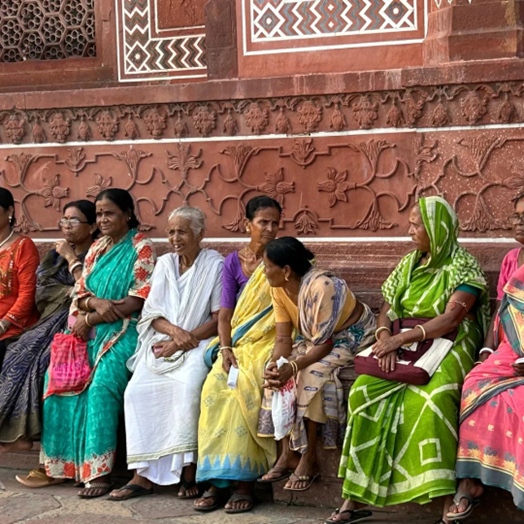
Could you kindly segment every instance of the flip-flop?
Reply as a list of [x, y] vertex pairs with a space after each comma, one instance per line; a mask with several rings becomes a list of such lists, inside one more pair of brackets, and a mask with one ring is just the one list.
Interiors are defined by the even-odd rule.
[[128, 484], [114, 491], [118, 492], [129, 491], [132, 492], [121, 497], [117, 497], [109, 496], [109, 500], [116, 501], [123, 501], [143, 496], [151, 495], [153, 492], [152, 488], [147, 489], [137, 484]]
[[[342, 520], [332, 520], [331, 518], [324, 521], [325, 524], [351, 524], [364, 521], [372, 517], [373, 512], [369, 510], [361, 509], [363, 510], [351, 510], [341, 512], [343, 513], [350, 513], [350, 518]], [[340, 514], [340, 508], [335, 508], [335, 514], [338, 515]]]
[[245, 494], [234, 493], [230, 498], [228, 502], [238, 502], [245, 501], [250, 503], [250, 505], [244, 508], [234, 508], [224, 509], [225, 513], [230, 514], [246, 513], [252, 510], [254, 506], [254, 499], [251, 495]]
[[111, 490], [115, 483], [92, 482], [87, 482], [83, 484], [85, 485], [84, 489], [102, 489], [103, 491], [96, 495], [78, 494], [78, 498], [87, 499], [97, 498], [101, 497], [105, 495]]
[[263, 476], [268, 475], [273, 472], [277, 473], [281, 472], [282, 474], [278, 477], [268, 479], [264, 479], [263, 477], [257, 478], [257, 482], [261, 484], [270, 484], [278, 482], [289, 478], [293, 471], [283, 467], [272, 467], [268, 473]]
[[187, 500], [199, 498], [200, 496], [200, 490], [197, 490], [197, 493], [193, 495], [187, 495], [187, 491], [192, 488], [197, 486], [197, 483], [195, 481], [189, 482], [183, 478], [182, 478], [180, 483], [181, 485], [185, 490], [185, 494], [183, 495], [177, 495], [179, 499], [183, 500]]
[[43, 469], [39, 468], [29, 472], [28, 476], [23, 476], [17, 475], [15, 477], [18, 482], [26, 487], [33, 488], [43, 488], [54, 485], [57, 485], [65, 482], [65, 479], [54, 479], [48, 476]]
[[222, 498], [223, 498], [220, 492], [214, 491], [208, 491], [210, 490], [204, 492], [200, 498], [208, 499], [209, 498], [214, 498], [216, 499], [214, 503], [208, 506], [201, 506], [193, 505], [193, 510], [201, 512], [209, 512], [217, 510], [220, 507]]
[[312, 476], [298, 476], [293, 473], [288, 480], [292, 482], [297, 482], [301, 481], [308, 482], [307, 486], [303, 488], [297, 489], [291, 488], [284, 486], [284, 490], [290, 491], [299, 492], [307, 491], [312, 485], [320, 476], [320, 472]]
[[453, 502], [458, 509], [458, 505], [459, 506], [462, 499], [466, 499], [468, 501], [468, 505], [464, 512], [458, 513], [447, 513], [446, 518], [453, 521], [453, 520], [458, 521], [463, 520], [470, 516], [476, 506], [480, 504], [481, 500], [480, 498], [473, 498], [469, 493], [463, 492], [457, 492], [453, 499]]

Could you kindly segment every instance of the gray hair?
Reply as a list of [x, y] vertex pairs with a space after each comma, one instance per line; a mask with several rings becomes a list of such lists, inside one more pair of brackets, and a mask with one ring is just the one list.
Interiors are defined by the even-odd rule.
[[177, 208], [173, 210], [169, 216], [169, 220], [175, 217], [180, 217], [189, 220], [191, 228], [195, 236], [199, 234], [206, 229], [206, 217], [202, 210], [197, 207], [187, 206], [183, 206]]

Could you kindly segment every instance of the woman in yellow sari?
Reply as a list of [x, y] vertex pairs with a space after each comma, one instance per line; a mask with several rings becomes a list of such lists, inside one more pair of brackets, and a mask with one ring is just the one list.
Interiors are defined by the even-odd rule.
[[[219, 336], [209, 347], [206, 354], [206, 363], [212, 368], [206, 380], [202, 391], [198, 438], [199, 443], [197, 473], [197, 482], [209, 482], [212, 486], [193, 504], [196, 511], [212, 511], [219, 508], [225, 488], [229, 488], [232, 482], [237, 482], [234, 491], [225, 506], [226, 513], [240, 513], [252, 510], [254, 482], [270, 468], [276, 457], [276, 446], [274, 440], [261, 438], [256, 434], [262, 399], [264, 366], [271, 357], [275, 342], [275, 322], [269, 285], [265, 277], [262, 257], [266, 244], [275, 238], [280, 220], [281, 209], [279, 203], [265, 196], [252, 199], [246, 207], [246, 229], [251, 235], [251, 241], [244, 249], [226, 258], [223, 279], [223, 291], [218, 330]], [[236, 294], [247, 274], [251, 274], [237, 301]], [[238, 369], [238, 377], [234, 386], [228, 385], [229, 379]]]

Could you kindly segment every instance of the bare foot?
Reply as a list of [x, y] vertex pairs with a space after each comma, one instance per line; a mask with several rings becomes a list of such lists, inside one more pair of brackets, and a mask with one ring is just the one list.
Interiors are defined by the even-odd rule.
[[[242, 495], [247, 495], [253, 498], [254, 490], [254, 482], [239, 482], [236, 491], [235, 489], [235, 494]], [[247, 509], [253, 506], [253, 502], [246, 500], [232, 501], [231, 499], [225, 504], [225, 509]]]
[[[152, 482], [145, 478], [138, 475], [135, 470], [132, 480], [127, 483], [126, 485], [135, 484], [140, 486], [146, 489], [151, 489], [153, 486]], [[125, 485], [122, 489], [114, 490], [110, 493], [110, 498], [119, 499], [124, 497], [132, 493], [133, 490], [125, 489]]]
[[220, 495], [219, 491], [217, 487], [212, 485], [206, 492], [209, 496], [203, 496], [194, 501], [194, 507], [198, 508], [203, 507], [208, 507], [212, 506], [218, 502]]
[[195, 482], [196, 476], [196, 464], [191, 464], [183, 468], [183, 481], [180, 488], [178, 493], [178, 497], [192, 498], [196, 497], [199, 493], [199, 488]]
[[[472, 479], [462, 479], [458, 487], [457, 492], [468, 493], [473, 499], [480, 498], [484, 492], [483, 485]], [[451, 515], [453, 514], [462, 513], [467, 510], [470, 503], [466, 498], [462, 498], [457, 506], [454, 502], [449, 508], [447, 514]]]
[[0, 444], [0, 453], [14, 452], [21, 451], [27, 451], [31, 450], [33, 446], [33, 442], [29, 440], [23, 439], [18, 439], [17, 441], [10, 443], [4, 443]]
[[320, 471], [317, 463], [315, 457], [304, 454], [301, 458], [299, 463], [292, 476], [288, 481], [285, 486], [286, 489], [296, 490], [305, 489], [310, 484], [311, 480], [298, 480], [297, 477], [308, 477], [312, 478]]

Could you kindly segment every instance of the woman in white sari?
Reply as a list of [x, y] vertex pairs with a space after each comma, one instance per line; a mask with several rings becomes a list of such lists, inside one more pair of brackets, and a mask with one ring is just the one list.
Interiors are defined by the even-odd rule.
[[201, 209], [185, 206], [174, 210], [169, 218], [168, 237], [174, 252], [160, 257], [153, 273], [151, 291], [143, 309], [142, 318], [138, 326], [139, 338], [136, 352], [127, 365], [134, 374], [125, 392], [125, 415], [128, 461], [128, 468], [134, 471], [134, 477], [127, 485], [111, 493], [111, 500], [124, 500], [152, 493], [153, 484], [164, 485], [181, 484], [178, 496], [182, 498], [194, 498], [199, 495], [195, 482], [197, 455], [197, 434], [202, 386], [208, 371], [204, 361], [204, 352], [211, 338], [217, 334], [217, 318], [221, 299], [223, 258], [217, 251], [199, 247], [205, 230], [205, 218]]

